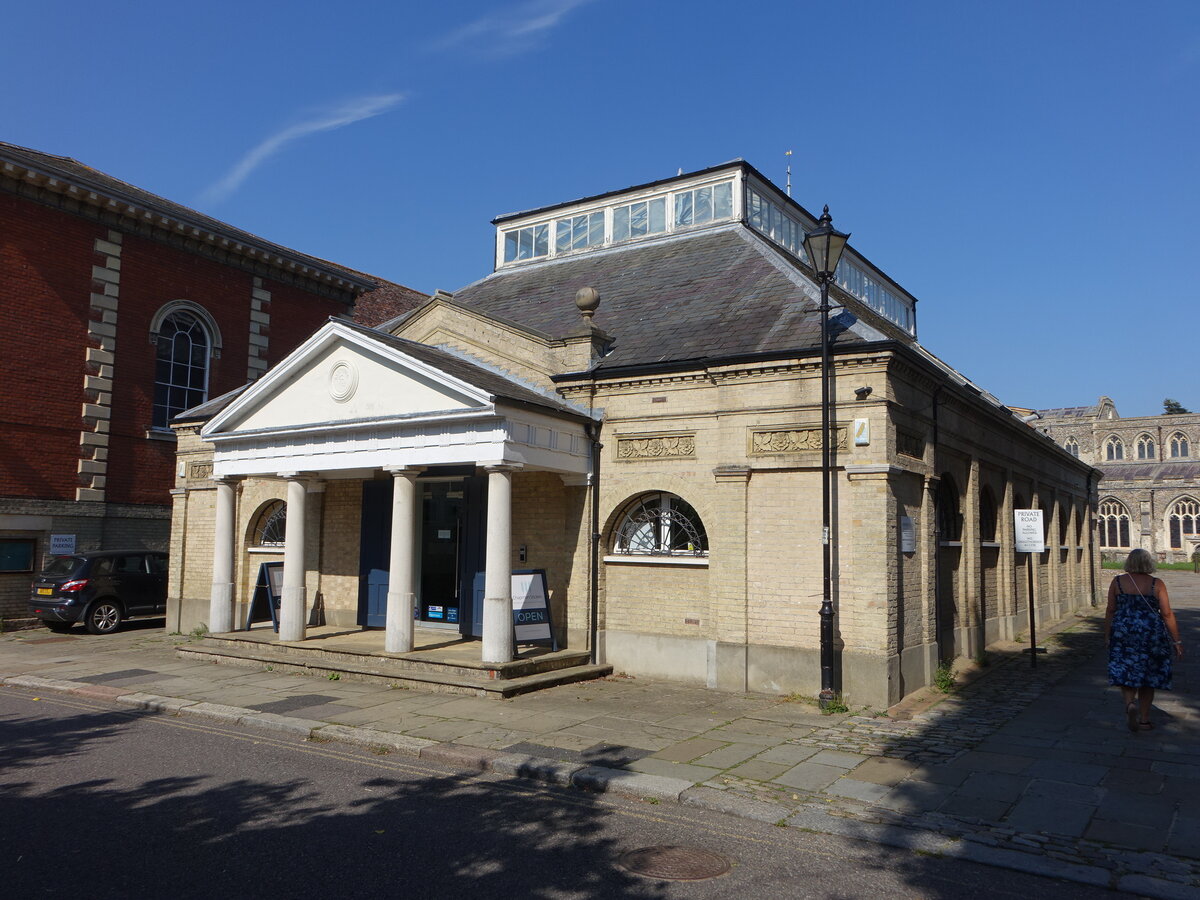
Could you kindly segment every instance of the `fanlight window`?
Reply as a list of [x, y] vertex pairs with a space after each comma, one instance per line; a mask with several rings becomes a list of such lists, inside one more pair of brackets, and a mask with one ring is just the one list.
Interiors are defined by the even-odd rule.
[[1168, 520], [1171, 548], [1176, 549], [1183, 549], [1183, 538], [1193, 538], [1200, 535], [1200, 503], [1190, 498], [1184, 498], [1177, 501], [1171, 508]]
[[1187, 437], [1181, 433], [1174, 433], [1169, 440], [1170, 454], [1171, 458], [1181, 458], [1189, 456], [1189, 443]]
[[284, 547], [286, 537], [286, 503], [281, 500], [275, 500], [270, 503], [260, 514], [254, 533], [254, 545], [261, 547]]
[[1108, 460], [1123, 460], [1124, 456], [1124, 451], [1123, 442], [1117, 437], [1113, 436], [1108, 439], [1105, 444], [1105, 458]]
[[1100, 504], [1098, 517], [1099, 533], [1100, 547], [1130, 547], [1129, 529], [1130, 523], [1128, 511], [1122, 502], [1109, 499]]
[[704, 526], [696, 512], [688, 503], [676, 495], [665, 493], [655, 493], [638, 498], [625, 513], [617, 530], [614, 553], [621, 554], [651, 556], [683, 556], [706, 557], [708, 553], [708, 540]]
[[1136, 446], [1138, 459], [1155, 459], [1155, 443], [1152, 437], [1148, 435], [1142, 435], [1137, 439]]

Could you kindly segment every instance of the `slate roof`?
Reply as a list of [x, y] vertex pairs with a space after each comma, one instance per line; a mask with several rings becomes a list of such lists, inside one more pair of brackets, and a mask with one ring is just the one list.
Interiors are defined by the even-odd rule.
[[1200, 480], [1200, 461], [1180, 462], [1121, 462], [1105, 461], [1096, 463], [1095, 467], [1103, 473], [1103, 479], [1110, 482], [1119, 481], [1148, 481], [1158, 483], [1172, 482], [1176, 483], [1187, 480]]
[[1035, 410], [1042, 418], [1093, 418], [1098, 414], [1099, 408], [1098, 404], [1090, 406], [1058, 408]]
[[[590, 253], [548, 262], [503, 269], [453, 294], [453, 302], [558, 338], [580, 333], [583, 321], [573, 299], [577, 290], [587, 285], [599, 291], [602, 299], [593, 321], [614, 340], [611, 351], [594, 367], [598, 371], [643, 365], [704, 360], [811, 348], [818, 345], [820, 328], [817, 304], [799, 285], [805, 279], [797, 265], [741, 224]], [[883, 335], [861, 322], [836, 337], [839, 344], [883, 339]]]

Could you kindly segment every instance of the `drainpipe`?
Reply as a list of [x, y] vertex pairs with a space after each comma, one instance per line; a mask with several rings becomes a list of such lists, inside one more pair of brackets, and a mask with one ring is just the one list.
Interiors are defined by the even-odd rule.
[[[934, 584], [933, 588], [934, 608], [934, 635], [938, 648], [938, 663], [942, 662], [941, 656], [944, 651], [941, 626], [942, 606], [940, 571], [941, 541], [942, 537], [938, 515], [936, 492], [933, 504], [934, 526], [934, 555], [933, 566]], [[932, 459], [933, 477], [940, 478], [938, 467], [938, 443], [939, 439], [938, 406], [939, 398], [944, 386], [940, 385], [934, 389], [931, 400], [932, 410]]]
[[589, 482], [591, 494], [591, 528], [588, 643], [590, 652], [590, 660], [593, 665], [598, 664], [598, 576], [600, 536], [599, 515], [600, 485], [600, 454], [603, 446], [598, 439], [598, 425], [590, 421], [585, 428], [591, 443]]

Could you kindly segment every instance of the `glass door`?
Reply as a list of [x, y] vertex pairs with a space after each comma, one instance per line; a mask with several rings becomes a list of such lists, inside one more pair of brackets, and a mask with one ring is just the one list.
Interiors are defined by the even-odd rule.
[[421, 483], [422, 503], [419, 612], [421, 621], [458, 626], [460, 622], [460, 578], [463, 530], [464, 493], [462, 480], [448, 481], [427, 481]]

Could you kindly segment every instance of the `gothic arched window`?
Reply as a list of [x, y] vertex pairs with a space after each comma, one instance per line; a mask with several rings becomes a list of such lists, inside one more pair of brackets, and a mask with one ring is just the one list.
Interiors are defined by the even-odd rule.
[[1189, 442], [1186, 436], [1179, 432], [1177, 432], [1169, 438], [1170, 457], [1175, 458], [1183, 458], [1189, 456]]
[[1130, 546], [1129, 531], [1130, 520], [1128, 511], [1124, 504], [1114, 499], [1109, 499], [1102, 502], [1099, 507], [1098, 521], [1099, 527], [1099, 539], [1101, 547], [1126, 547]]
[[1124, 450], [1123, 443], [1119, 437], [1115, 436], [1110, 436], [1105, 443], [1105, 456], [1106, 460], [1115, 461], [1124, 459]]
[[1137, 458], [1142, 460], [1147, 459], [1155, 459], [1156, 455], [1155, 440], [1148, 434], [1143, 434], [1138, 437], [1136, 443]]
[[1184, 537], [1194, 537], [1200, 535], [1200, 503], [1189, 497], [1184, 497], [1176, 501], [1170, 508], [1168, 514], [1168, 523], [1170, 538], [1170, 546], [1174, 549], [1182, 549]]

